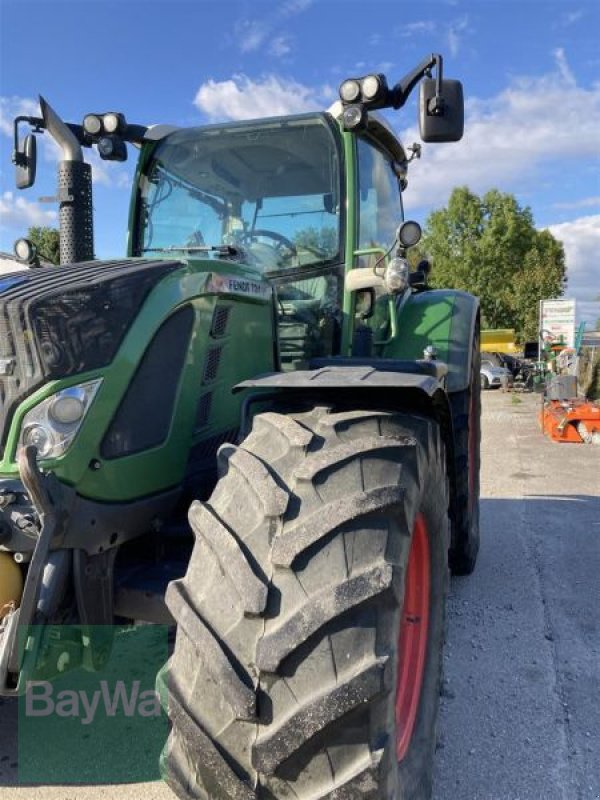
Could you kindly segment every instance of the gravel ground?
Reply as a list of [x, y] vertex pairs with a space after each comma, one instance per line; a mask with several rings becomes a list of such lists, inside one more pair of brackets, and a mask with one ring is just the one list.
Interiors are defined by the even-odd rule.
[[445, 660], [445, 683], [440, 721], [434, 797], [438, 800], [593, 800], [600, 797], [600, 447], [552, 443], [540, 434], [535, 418], [540, 398], [529, 395], [514, 397], [497, 392], [484, 393], [481, 520], [482, 542], [478, 564], [472, 577], [452, 579], [449, 606], [449, 632]]
[[[482, 546], [476, 572], [469, 578], [453, 578], [449, 603], [449, 627], [436, 768], [435, 800], [593, 800], [600, 798], [600, 556], [600, 447], [553, 444], [540, 435], [535, 418], [538, 399], [527, 395], [514, 402], [511, 395], [487, 391], [483, 401]], [[17, 786], [16, 703], [0, 700], [0, 798], [6, 800], [170, 800], [174, 797], [160, 782], [110, 786]]]

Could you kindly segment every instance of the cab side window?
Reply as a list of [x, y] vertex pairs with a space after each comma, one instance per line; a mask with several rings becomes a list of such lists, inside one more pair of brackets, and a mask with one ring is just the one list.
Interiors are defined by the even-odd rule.
[[394, 173], [390, 159], [366, 138], [357, 138], [357, 146], [360, 202], [359, 207], [359, 248], [381, 247], [387, 250], [392, 246], [397, 228], [403, 218], [402, 202], [398, 179]]

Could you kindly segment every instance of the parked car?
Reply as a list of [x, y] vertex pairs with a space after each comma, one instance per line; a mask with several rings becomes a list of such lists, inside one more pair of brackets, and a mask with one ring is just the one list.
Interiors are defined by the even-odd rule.
[[507, 368], [515, 378], [520, 371], [523, 363], [523, 360], [513, 355], [499, 352], [486, 352], [482, 354], [482, 359], [489, 362], [494, 366]]
[[505, 367], [499, 366], [491, 361], [482, 359], [480, 369], [481, 389], [497, 388], [501, 387], [504, 382], [507, 387], [512, 385], [513, 376], [510, 370]]

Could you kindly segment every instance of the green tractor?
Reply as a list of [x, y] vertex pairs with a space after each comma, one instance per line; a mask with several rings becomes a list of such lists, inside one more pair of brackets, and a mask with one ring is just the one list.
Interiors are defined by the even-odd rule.
[[[479, 303], [466, 292], [428, 288], [429, 262], [410, 268], [406, 252], [420, 240], [420, 227], [404, 218], [402, 197], [410, 156], [376, 110], [402, 107], [419, 83], [420, 135], [425, 142], [456, 142], [464, 132], [462, 84], [442, 78], [442, 58], [434, 53], [392, 87], [380, 73], [342, 82], [339, 102], [324, 112], [182, 129], [128, 124], [122, 113], [88, 114], [81, 125], [65, 124], [42, 98], [41, 116], [15, 119], [17, 186], [32, 186], [35, 174], [35, 132], [48, 131], [62, 148], [58, 185], [62, 267], [36, 267], [36, 256], [26, 239], [17, 243], [17, 253], [33, 267], [0, 279], [0, 695], [22, 693], [35, 643], [22, 647], [19, 631], [73, 620], [87, 633], [73, 650], [88, 667], [105, 664], [115, 619], [177, 624], [174, 651], [157, 680], [172, 726], [162, 759], [163, 775], [178, 797], [210, 800], [270, 798], [416, 798], [429, 797], [442, 666], [445, 598], [449, 571], [467, 575], [474, 567], [479, 544]], [[94, 261], [91, 174], [81, 149], [95, 145], [102, 159], [126, 159], [128, 142], [140, 150], [130, 209], [127, 259]], [[25, 123], [34, 129], [21, 143], [19, 127]]]

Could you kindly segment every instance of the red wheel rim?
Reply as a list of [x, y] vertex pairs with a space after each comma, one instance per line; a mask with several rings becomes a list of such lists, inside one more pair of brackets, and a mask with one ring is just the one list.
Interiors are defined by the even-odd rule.
[[396, 705], [396, 748], [398, 761], [402, 761], [406, 755], [412, 736], [416, 721], [424, 673], [429, 623], [430, 587], [430, 562], [428, 530], [423, 514], [418, 514], [415, 521], [405, 581], [404, 603], [398, 643], [398, 663]]

